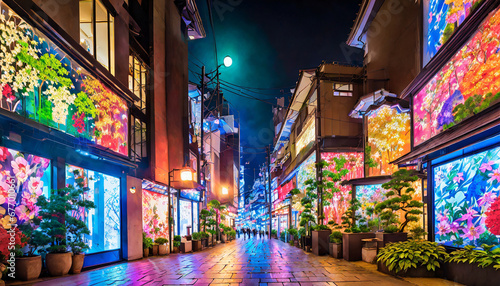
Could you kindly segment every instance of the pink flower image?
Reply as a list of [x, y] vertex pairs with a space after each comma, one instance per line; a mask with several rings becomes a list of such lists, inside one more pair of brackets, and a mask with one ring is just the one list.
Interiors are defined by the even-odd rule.
[[439, 235], [444, 235], [450, 232], [451, 232], [451, 228], [449, 222], [445, 221], [441, 221], [438, 225], [438, 229], [439, 229], [437, 233]]
[[485, 206], [487, 209], [496, 198], [498, 196], [491, 191], [490, 192], [486, 192], [482, 197], [478, 199], [478, 205], [481, 206]]
[[13, 161], [11, 163], [13, 170], [16, 177], [20, 182], [21, 183], [25, 182], [29, 176], [32, 172], [28, 163], [24, 158], [25, 157], [18, 157]]
[[9, 154], [9, 153], [8, 149], [4, 147], [0, 147], [0, 161], [2, 161], [2, 162], [6, 160], [6, 159]]
[[466, 228], [462, 229], [464, 230], [464, 234], [461, 235], [462, 238], [466, 238], [470, 240], [474, 240], [479, 238], [481, 234], [485, 232], [485, 228], [481, 225], [475, 226], [470, 219], [467, 223], [467, 224]]
[[30, 219], [29, 214], [28, 215], [29, 209], [24, 205], [20, 205], [15, 208], [15, 212], [17, 216], [19, 221], [25, 221]]
[[476, 211], [471, 207], [470, 206], [467, 210], [467, 213], [462, 216], [461, 218], [457, 219], [457, 221], [464, 221], [466, 220], [471, 221], [478, 212]]
[[451, 225], [451, 232], [455, 233], [459, 233], [458, 232], [461, 228], [461, 227], [458, 222], [454, 221]]
[[492, 183], [496, 180], [497, 183], [500, 183], [500, 168], [495, 170], [491, 173], [487, 175], [491, 178], [488, 181], [488, 183]]
[[462, 172], [458, 173], [457, 174], [453, 179], [454, 182], [459, 183], [462, 181], [464, 181], [463, 174]]
[[442, 212], [444, 213], [439, 213], [438, 212], [437, 217], [440, 222], [444, 221], [448, 221], [448, 219], [447, 215], [449, 210], [447, 209]]
[[32, 194], [37, 196], [37, 197], [41, 195], [42, 193], [43, 181], [39, 180], [41, 179], [37, 177], [31, 177], [29, 183], [28, 182], [28, 187], [31, 193]]
[[495, 163], [492, 161], [490, 161], [486, 163], [483, 163], [479, 169], [481, 170], [481, 172], [491, 171], [492, 169], [492, 165]]

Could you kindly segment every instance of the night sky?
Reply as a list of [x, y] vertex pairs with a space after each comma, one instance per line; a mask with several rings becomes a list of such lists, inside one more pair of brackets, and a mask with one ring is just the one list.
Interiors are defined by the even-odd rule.
[[[290, 89], [294, 87], [298, 79], [300, 69], [315, 68], [324, 61], [361, 65], [362, 53], [358, 50], [352, 55], [353, 50], [345, 44], [362, 0], [212, 0], [213, 21], [217, 44], [219, 63], [222, 63], [225, 56], [230, 55], [234, 64], [228, 68], [222, 67], [220, 71], [224, 96], [239, 112], [238, 116], [241, 126], [241, 146], [262, 147], [272, 144], [274, 135], [272, 119], [272, 105], [261, 101], [245, 98], [235, 94], [242, 92], [244, 97], [250, 95], [271, 103], [276, 104], [276, 97], [285, 96], [287, 105], [291, 96]], [[189, 42], [189, 59], [190, 81], [198, 82], [200, 77], [194, 74], [200, 72], [200, 66], [204, 64], [208, 73], [216, 68], [213, 36], [206, 0], [196, 0], [207, 36], [206, 38]], [[243, 154], [242, 164], [245, 164], [246, 190], [253, 182], [254, 169], [265, 162], [265, 154]], [[257, 153], [265, 150], [245, 148], [244, 152]]]

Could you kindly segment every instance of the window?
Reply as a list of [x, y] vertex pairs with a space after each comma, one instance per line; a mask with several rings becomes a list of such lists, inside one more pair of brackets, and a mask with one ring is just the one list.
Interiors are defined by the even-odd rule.
[[140, 162], [142, 159], [147, 157], [147, 144], [146, 131], [147, 129], [146, 124], [133, 116], [131, 116], [132, 124], [131, 122], [132, 127], [131, 132], [132, 130], [131, 139], [131, 151], [132, 159], [136, 162]]
[[353, 93], [353, 86], [352, 84], [342, 83], [334, 83], [333, 86], [333, 95], [336, 96], [348, 97], [352, 97]]
[[120, 221], [121, 217], [120, 210], [120, 179], [97, 172], [70, 165], [66, 165], [66, 185], [71, 185], [76, 186], [76, 178], [82, 178], [89, 189], [84, 194], [84, 199], [94, 202], [96, 207], [93, 209], [85, 209], [80, 212], [74, 213], [71, 215], [84, 221], [89, 229], [90, 233], [85, 235], [84, 239], [90, 248], [87, 253], [92, 253], [118, 249], [121, 247], [120, 242], [120, 232], [121, 226]]
[[129, 89], [140, 99], [134, 103], [139, 110], [140, 110], [146, 115], [147, 94], [147, 82], [149, 71], [149, 67], [132, 51], [129, 57]]
[[79, 0], [80, 16], [80, 39], [81, 45], [103, 65], [107, 69], [114, 75], [114, 18], [102, 3], [101, 0]]

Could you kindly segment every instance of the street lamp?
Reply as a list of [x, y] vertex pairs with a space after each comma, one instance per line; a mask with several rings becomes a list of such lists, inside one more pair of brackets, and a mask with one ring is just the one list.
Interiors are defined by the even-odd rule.
[[172, 184], [176, 189], [195, 189], [197, 186], [193, 180], [195, 172], [194, 170], [188, 167], [185, 167], [181, 169], [174, 169], [169, 172], [168, 177], [168, 219], [169, 223], [168, 227], [169, 231], [169, 250], [172, 251], [172, 243], [173, 241], [172, 236], [171, 219], [172, 215], [171, 212], [171, 188]]
[[233, 62], [231, 57], [229, 55], [225, 57], [223, 62], [225, 67], [229, 67], [231, 66]]
[[222, 190], [222, 194], [224, 195], [228, 195], [228, 189], [225, 187], [223, 187]]

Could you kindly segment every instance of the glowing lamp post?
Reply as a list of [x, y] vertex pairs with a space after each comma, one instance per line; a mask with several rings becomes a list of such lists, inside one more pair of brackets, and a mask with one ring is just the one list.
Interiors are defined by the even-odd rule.
[[224, 195], [228, 195], [228, 189], [225, 187], [223, 187], [222, 190], [222, 194]]
[[233, 62], [231, 57], [229, 56], [227, 56], [225, 57], [223, 62], [225, 67], [229, 67], [231, 66]]

